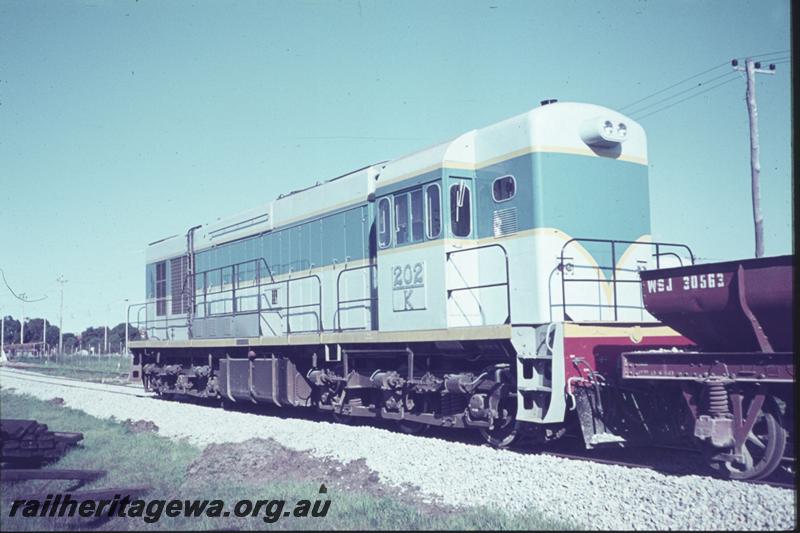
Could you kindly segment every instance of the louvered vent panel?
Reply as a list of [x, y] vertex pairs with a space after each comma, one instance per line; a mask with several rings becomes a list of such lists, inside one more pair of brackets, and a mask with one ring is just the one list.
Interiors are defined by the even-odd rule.
[[495, 237], [501, 236], [516, 232], [518, 230], [517, 215], [517, 211], [516, 207], [511, 207], [494, 211], [493, 218], [493, 232]]
[[189, 304], [189, 291], [194, 290], [190, 287], [183, 287], [187, 280], [188, 258], [186, 255], [170, 260], [171, 280], [171, 314], [182, 314], [188, 312]]

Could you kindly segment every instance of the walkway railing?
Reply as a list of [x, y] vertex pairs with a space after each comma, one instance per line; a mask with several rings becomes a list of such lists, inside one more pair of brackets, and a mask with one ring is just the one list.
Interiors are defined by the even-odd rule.
[[[193, 301], [191, 314], [170, 315], [166, 311], [172, 309], [172, 296], [156, 298], [144, 303], [131, 304], [128, 308], [128, 322], [139, 329], [144, 338], [167, 340], [176, 338], [175, 329], [186, 329], [185, 338], [193, 338], [192, 326], [194, 322], [213, 318], [236, 317], [258, 315], [258, 336], [263, 335], [265, 326], [271, 328], [264, 315], [274, 313], [285, 323], [285, 334], [323, 331], [322, 314], [322, 283], [317, 273], [276, 281], [269, 266], [262, 257], [196, 273], [188, 291], [195, 294], [188, 301]], [[316, 293], [316, 301], [297, 304], [292, 304], [292, 289], [297, 290], [297, 285], [310, 280]], [[314, 316], [315, 327], [308, 329], [292, 329], [292, 319], [301, 316]], [[282, 289], [284, 293], [284, 303], [270, 302], [268, 294]], [[180, 294], [180, 299], [186, 300], [185, 294]], [[253, 307], [246, 304], [251, 301], [255, 301]], [[131, 316], [133, 310], [136, 316], [133, 321]]]
[[[375, 304], [377, 301], [377, 295], [373, 294], [372, 285], [373, 276], [376, 269], [375, 265], [368, 264], [362, 266], [345, 268], [338, 273], [336, 284], [336, 292], [337, 302], [335, 319], [336, 331], [354, 330], [369, 329], [370, 326], [341, 328], [341, 313], [343, 309], [343, 304], [350, 307], [344, 307], [344, 310], [362, 308], [367, 310], [369, 314], [371, 323], [373, 317], [376, 312]], [[341, 279], [343, 274], [361, 270], [369, 270], [369, 278], [367, 281], [369, 296], [361, 298], [356, 298], [344, 300], [341, 299]], [[367, 303], [369, 305], [357, 305]]]
[[[620, 304], [618, 300], [618, 284], [641, 284], [638, 274], [639, 269], [629, 268], [621, 268], [617, 266], [617, 257], [621, 247], [627, 249], [633, 246], [648, 246], [653, 249], [647, 256], [654, 260], [657, 269], [662, 267], [663, 258], [672, 257], [682, 266], [686, 257], [692, 265], [696, 262], [692, 251], [687, 245], [675, 243], [649, 242], [584, 238], [572, 238], [562, 246], [556, 269], [561, 273], [561, 306], [565, 318], [569, 317], [568, 307], [589, 307], [601, 309], [605, 308], [612, 309], [614, 320], [619, 320], [619, 309], [634, 309], [644, 312], [641, 294], [639, 290], [639, 304], [635, 305], [625, 304]], [[610, 283], [612, 298], [610, 303], [604, 303], [600, 301], [586, 302], [569, 302], [567, 298], [567, 287], [568, 283], [593, 283], [599, 286], [604, 283]], [[577, 264], [574, 258], [565, 256], [565, 252], [572, 243], [607, 245], [611, 260], [610, 264]], [[580, 277], [568, 278], [568, 275], [578, 270], [595, 272], [596, 277]], [[591, 256], [596, 259], [604, 254], [590, 252]], [[620, 279], [620, 273], [637, 274]], [[675, 250], [687, 252], [683, 256]]]
[[498, 243], [491, 243], [484, 245], [463, 249], [446, 251], [446, 262], [450, 262], [453, 256], [464, 253], [475, 252], [479, 250], [491, 248], [498, 248], [502, 251], [504, 262], [505, 281], [500, 282], [472, 285], [466, 285], [462, 287], [450, 288], [446, 288], [448, 301], [455, 292], [465, 291], [477, 291], [483, 289], [505, 287], [505, 299], [507, 316], [503, 323], [507, 324], [511, 323], [510, 286], [509, 261], [508, 254], [504, 246]]

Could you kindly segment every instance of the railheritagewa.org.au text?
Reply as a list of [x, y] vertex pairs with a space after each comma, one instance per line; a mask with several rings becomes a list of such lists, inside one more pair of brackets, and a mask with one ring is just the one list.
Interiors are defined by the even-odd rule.
[[156, 499], [135, 499], [128, 496], [116, 495], [111, 499], [76, 499], [69, 493], [48, 494], [44, 499], [18, 499], [13, 501], [10, 507], [8, 516], [31, 518], [40, 517], [61, 518], [65, 517], [106, 518], [123, 517], [143, 520], [148, 523], [154, 523], [164, 518], [192, 517], [201, 518], [248, 517], [259, 518], [267, 523], [273, 523], [285, 517], [310, 518], [324, 518], [330, 509], [331, 499], [299, 500], [295, 502], [279, 499], [241, 499], [230, 505], [219, 499], [206, 500]]

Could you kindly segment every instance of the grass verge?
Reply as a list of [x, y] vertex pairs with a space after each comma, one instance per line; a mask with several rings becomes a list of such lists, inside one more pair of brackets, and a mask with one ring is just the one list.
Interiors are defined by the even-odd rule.
[[50, 375], [73, 378], [96, 382], [125, 379], [130, 370], [131, 361], [129, 357], [116, 355], [87, 356], [83, 355], [63, 355], [46, 358], [23, 356], [16, 356], [7, 363], [9, 367], [17, 367]]
[[[143, 499], [222, 500], [230, 511], [238, 500], [285, 500], [285, 510], [292, 510], [300, 500], [321, 501], [330, 500], [329, 512], [323, 517], [282, 516], [274, 523], [265, 522], [266, 508], [258, 516], [236, 517], [169, 517], [162, 515], [160, 520], [150, 523], [141, 518], [116, 517], [96, 526], [101, 530], [211, 530], [230, 529], [323, 530], [356, 529], [389, 530], [459, 530], [500, 529], [545, 530], [574, 528], [529, 515], [512, 516], [489, 509], [444, 510], [439, 513], [424, 512], [415, 505], [362, 492], [344, 492], [331, 489], [325, 494], [319, 494], [319, 481], [289, 482], [278, 479], [253, 485], [220, 483], [194, 486], [187, 479], [187, 467], [200, 456], [201, 450], [185, 442], [175, 442], [153, 433], [135, 433], [122, 423], [98, 419], [77, 410], [58, 406], [31, 397], [2, 390], [0, 396], [3, 417], [33, 419], [46, 424], [54, 431], [81, 431], [84, 435], [83, 444], [47, 468], [102, 469], [109, 471], [106, 477], [80, 487], [85, 489], [144, 484], [154, 487]], [[26, 481], [11, 484], [3, 481], [0, 511], [0, 530], [19, 531], [86, 529], [89, 519], [26, 518], [21, 516], [8, 517], [14, 497], [24, 494], [65, 492], [71, 482], [57, 481]]]

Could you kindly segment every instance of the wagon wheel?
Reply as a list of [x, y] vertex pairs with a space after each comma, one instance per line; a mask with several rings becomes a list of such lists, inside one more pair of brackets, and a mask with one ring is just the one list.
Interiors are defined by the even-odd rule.
[[171, 401], [175, 399], [175, 393], [158, 391], [157, 393], [157, 397], [162, 400]]
[[335, 422], [346, 425], [349, 425], [353, 423], [354, 418], [352, 415], [339, 413], [333, 410], [332, 415]]
[[[787, 433], [782, 421], [781, 413], [773, 397], [767, 397], [758, 413], [754, 424], [746, 439], [742, 450], [744, 458], [743, 462], [734, 461], [714, 460], [709, 457], [711, 468], [725, 478], [738, 480], [761, 479], [768, 477], [780, 464], [786, 447]], [[709, 456], [716, 452], [708, 451]]]
[[412, 435], [419, 435], [425, 433], [430, 427], [429, 425], [414, 421], [406, 420], [397, 420], [396, 425], [401, 432]]
[[[487, 443], [496, 448], [504, 448], [510, 446], [517, 438], [519, 434], [519, 426], [516, 420], [517, 402], [516, 395], [505, 395], [500, 401], [498, 406], [499, 418], [495, 420], [492, 428], [480, 428], [480, 432]], [[506, 391], [506, 386], [499, 386], [496, 392], [502, 393]]]

